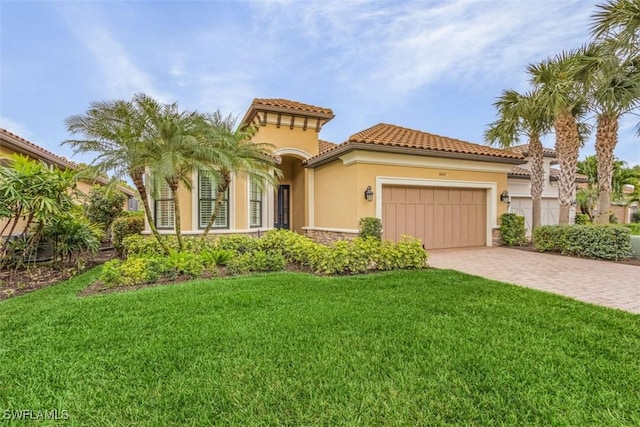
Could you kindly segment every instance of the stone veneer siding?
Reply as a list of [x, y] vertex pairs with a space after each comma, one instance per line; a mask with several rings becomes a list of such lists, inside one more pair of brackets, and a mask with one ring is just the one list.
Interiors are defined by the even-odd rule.
[[343, 240], [352, 240], [357, 237], [358, 237], [358, 233], [352, 233], [331, 231], [308, 229], [304, 230], [304, 235], [309, 238], [318, 243], [328, 245], [336, 241]]
[[500, 246], [502, 242], [501, 241], [501, 233], [499, 228], [493, 228], [492, 231], [492, 246]]

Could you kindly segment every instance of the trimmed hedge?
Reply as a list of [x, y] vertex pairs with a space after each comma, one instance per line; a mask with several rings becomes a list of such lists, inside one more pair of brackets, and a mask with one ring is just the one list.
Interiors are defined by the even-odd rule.
[[115, 248], [120, 257], [124, 254], [126, 245], [125, 245], [124, 240], [127, 236], [138, 235], [144, 230], [144, 214], [125, 214], [116, 218], [111, 224], [111, 239], [113, 247]]
[[542, 252], [546, 251], [557, 252], [568, 255], [573, 255], [611, 260], [628, 259], [631, 255], [630, 229], [621, 225], [593, 225], [550, 225], [538, 227], [534, 232], [533, 237], [535, 248]]
[[507, 246], [513, 246], [517, 245], [520, 246], [524, 245], [526, 242], [525, 217], [512, 213], [506, 213], [500, 216], [500, 230], [502, 243]]
[[321, 245], [304, 236], [285, 230], [268, 231], [262, 238], [253, 238], [242, 235], [224, 235], [203, 242], [200, 237], [189, 237], [184, 239], [186, 252], [178, 252], [175, 236], [164, 237], [172, 252], [168, 257], [164, 255], [160, 246], [153, 236], [132, 235], [124, 239], [124, 252], [129, 258], [124, 261], [117, 260], [106, 264], [101, 277], [102, 281], [108, 286], [137, 285], [181, 274], [198, 277], [222, 264], [226, 264], [228, 274], [243, 274], [251, 272], [283, 271], [288, 263], [293, 263], [319, 274], [355, 274], [379, 270], [408, 269], [421, 269], [426, 267], [427, 254], [422, 247], [420, 240], [405, 236], [400, 242], [380, 241], [374, 237], [358, 238], [351, 241], [338, 241], [330, 246]]

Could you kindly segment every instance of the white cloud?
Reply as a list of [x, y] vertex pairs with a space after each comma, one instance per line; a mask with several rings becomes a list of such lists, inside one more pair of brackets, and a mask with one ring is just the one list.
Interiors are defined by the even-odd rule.
[[109, 28], [107, 23], [90, 4], [74, 3], [63, 5], [62, 14], [66, 19], [70, 30], [91, 54], [96, 67], [103, 76], [108, 94], [113, 97], [128, 98], [135, 93], [143, 92], [163, 102], [173, 102], [172, 97], [159, 89], [154, 83], [152, 73], [146, 71], [138, 66], [124, 47], [116, 38], [113, 31]]

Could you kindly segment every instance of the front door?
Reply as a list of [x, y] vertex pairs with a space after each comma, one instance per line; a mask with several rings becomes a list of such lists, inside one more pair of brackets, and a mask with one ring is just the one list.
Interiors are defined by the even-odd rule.
[[278, 229], [290, 229], [290, 217], [289, 213], [290, 211], [289, 207], [290, 195], [290, 185], [279, 185], [278, 188], [275, 206], [275, 222], [274, 227]]

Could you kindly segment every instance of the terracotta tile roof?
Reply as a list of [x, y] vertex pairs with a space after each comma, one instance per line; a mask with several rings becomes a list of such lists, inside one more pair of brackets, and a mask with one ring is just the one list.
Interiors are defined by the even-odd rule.
[[350, 136], [348, 142], [373, 144], [400, 147], [455, 153], [496, 157], [523, 160], [522, 154], [498, 149], [483, 145], [475, 144], [452, 138], [432, 134], [425, 132], [388, 124], [381, 123], [370, 128], [357, 133]]
[[319, 140], [318, 144], [319, 148], [319, 154], [323, 154], [323, 153], [331, 150], [337, 146], [337, 145], [331, 142], [323, 140]]
[[3, 128], [0, 128], [0, 138], [7, 141], [6, 142], [16, 146], [12, 150], [25, 154], [29, 154], [34, 157], [41, 158], [46, 161], [47, 160], [52, 161], [59, 166], [68, 167], [75, 167], [76, 165], [72, 162], [64, 157], [55, 154], [21, 137]]
[[[523, 145], [519, 145], [511, 147], [510, 150], [517, 153], [523, 154], [524, 156], [528, 156], [529, 148], [529, 144], [521, 144]], [[543, 147], [543, 155], [549, 157], [556, 157], [556, 153], [554, 149], [545, 147]]]
[[[532, 173], [528, 170], [517, 166], [512, 168], [508, 174], [509, 177], [516, 178], [530, 178], [531, 174]], [[549, 173], [550, 180], [557, 180], [559, 176], [560, 170], [556, 168], [550, 168]], [[588, 182], [588, 177], [582, 174], [576, 173], [575, 177], [575, 181], [581, 183]]]
[[[552, 180], [556, 180], [558, 179], [560, 174], [560, 170], [556, 168], [550, 168], [549, 172], [551, 181]], [[588, 176], [581, 174], [576, 172], [575, 177], [575, 181], [584, 183], [588, 182]]]
[[530, 177], [530, 171], [526, 169], [517, 166], [512, 168], [510, 172], [509, 171], [508, 176], [512, 177], [521, 177], [526, 178]]
[[259, 105], [263, 106], [283, 108], [291, 110], [295, 110], [303, 112], [312, 113], [318, 113], [322, 114], [333, 115], [333, 111], [331, 109], [298, 102], [280, 98], [268, 99], [254, 98], [252, 105]]

